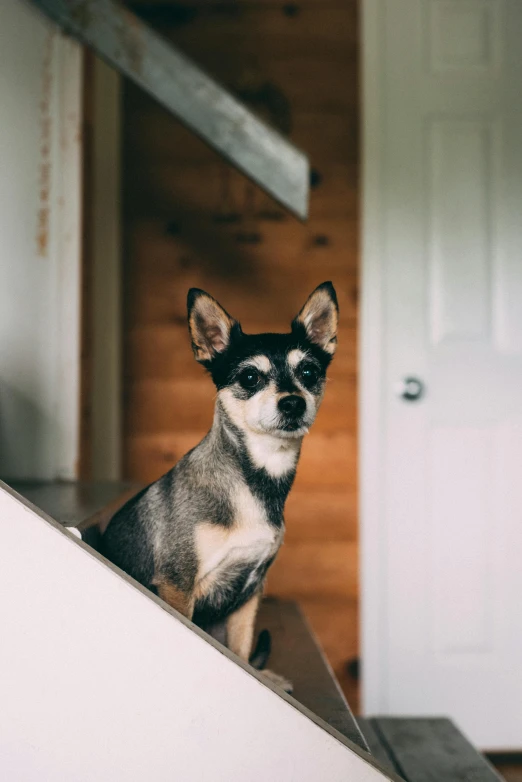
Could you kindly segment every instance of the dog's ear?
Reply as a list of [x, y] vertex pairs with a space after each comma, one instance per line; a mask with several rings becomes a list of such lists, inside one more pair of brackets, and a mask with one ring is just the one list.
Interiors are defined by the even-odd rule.
[[292, 324], [292, 330], [298, 332], [304, 329], [307, 339], [331, 355], [335, 353], [337, 342], [338, 314], [338, 304], [335, 289], [331, 282], [324, 282], [316, 288], [310, 296]]
[[189, 289], [187, 302], [189, 329], [192, 342], [192, 346], [196, 360], [202, 363], [211, 362], [217, 354], [224, 352], [230, 344], [232, 329], [240, 330], [240, 326], [219, 304], [214, 298], [204, 291], [196, 288]]

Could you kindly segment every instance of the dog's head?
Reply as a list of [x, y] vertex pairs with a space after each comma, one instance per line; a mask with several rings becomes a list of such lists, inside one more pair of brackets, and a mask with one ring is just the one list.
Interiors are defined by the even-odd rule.
[[260, 434], [268, 434], [282, 438], [298, 438], [305, 434], [313, 422], [323, 396], [327, 369], [335, 351], [337, 341], [338, 305], [334, 287], [329, 281], [316, 288], [292, 323], [290, 334], [244, 334], [240, 325], [210, 295], [199, 289], [190, 289], [188, 296], [189, 327], [195, 358], [208, 369], [218, 390], [218, 396], [231, 421], [241, 429]]

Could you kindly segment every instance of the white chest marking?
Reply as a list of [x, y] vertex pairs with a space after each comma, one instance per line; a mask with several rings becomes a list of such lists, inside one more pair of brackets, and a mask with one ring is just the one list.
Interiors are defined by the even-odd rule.
[[296, 465], [298, 457], [300, 442], [299, 440], [287, 440], [273, 436], [269, 434], [265, 434], [246, 432], [247, 447], [250, 456], [255, 466], [259, 468], [264, 468], [271, 477], [280, 477], [294, 469]]

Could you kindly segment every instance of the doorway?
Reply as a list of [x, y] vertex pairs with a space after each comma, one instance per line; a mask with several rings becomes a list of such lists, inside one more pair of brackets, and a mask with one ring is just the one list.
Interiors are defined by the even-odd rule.
[[322, 409], [305, 445], [286, 513], [287, 539], [270, 574], [267, 593], [299, 600], [353, 705], [357, 687], [346, 671], [347, 662], [358, 654], [357, 463], [357, 366], [359, 110], [358, 83], [358, 3], [354, 0], [304, 0], [298, 3], [254, 3], [136, 3], [138, 13], [310, 155], [313, 168], [310, 220], [303, 226], [232, 169], [134, 85], [124, 83], [123, 111], [124, 367], [123, 476], [144, 483], [158, 478], [205, 435], [211, 425], [214, 395], [210, 380], [194, 361], [186, 328], [186, 293], [192, 285], [209, 291], [250, 332], [285, 331], [315, 285], [331, 278], [337, 289], [341, 311], [339, 343]]

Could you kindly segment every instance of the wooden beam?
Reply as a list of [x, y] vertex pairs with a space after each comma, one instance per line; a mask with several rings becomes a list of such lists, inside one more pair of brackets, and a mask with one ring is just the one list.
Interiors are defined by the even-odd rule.
[[153, 31], [131, 12], [109, 0], [33, 0], [34, 4], [70, 34], [95, 50], [97, 54], [155, 98], [219, 153], [298, 217], [305, 220], [308, 212], [309, 166], [307, 157], [282, 136], [260, 120], [183, 54]]

